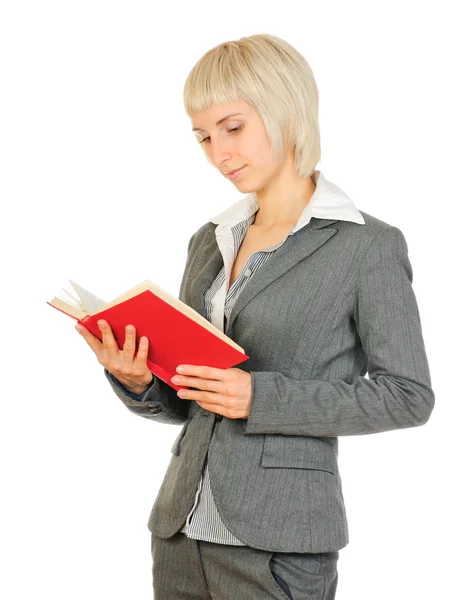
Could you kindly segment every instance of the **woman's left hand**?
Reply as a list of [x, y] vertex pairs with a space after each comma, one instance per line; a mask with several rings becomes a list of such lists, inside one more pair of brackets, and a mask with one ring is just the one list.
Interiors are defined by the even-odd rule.
[[198, 389], [179, 390], [177, 394], [180, 398], [194, 400], [203, 408], [209, 411], [221, 414], [226, 417], [233, 419], [246, 419], [249, 415], [252, 398], [252, 373], [236, 368], [221, 369], [197, 365], [179, 365], [184, 367], [184, 371], [179, 371], [179, 367], [176, 368], [179, 374], [172, 377], [171, 381], [176, 384]]

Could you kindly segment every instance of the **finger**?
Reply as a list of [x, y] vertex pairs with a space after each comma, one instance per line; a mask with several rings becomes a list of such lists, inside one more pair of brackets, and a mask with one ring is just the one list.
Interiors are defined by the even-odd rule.
[[214, 404], [208, 403], [205, 402], [200, 400], [196, 400], [196, 403], [200, 406], [205, 410], [208, 410], [209, 412], [213, 412], [217, 414], [220, 414], [224, 416], [228, 416], [225, 411], [224, 407], [221, 405]]
[[[176, 370], [180, 374], [188, 375], [192, 376], [201, 377], [206, 379], [217, 380], [221, 381], [227, 379], [229, 375], [229, 369], [222, 369], [199, 365], [179, 365]], [[185, 367], [181, 370], [180, 367]]]
[[218, 406], [220, 409], [223, 405], [224, 397], [214, 392], [204, 392], [201, 390], [195, 390], [189, 388], [185, 389], [181, 389], [177, 391], [177, 395], [181, 398], [189, 400], [195, 400], [208, 405]]
[[117, 343], [112, 332], [111, 328], [107, 322], [107, 321], [100, 319], [97, 323], [102, 334], [103, 349], [104, 349], [109, 359], [114, 360], [117, 358], [119, 350], [118, 344]]
[[127, 325], [125, 329], [126, 331], [125, 340], [123, 348], [123, 362], [127, 365], [132, 365], [135, 350], [136, 342], [136, 331], [134, 325]]
[[177, 380], [175, 375], [172, 379], [172, 382], [198, 389], [199, 390], [216, 393], [223, 393], [226, 387], [225, 382], [220, 381], [216, 380], [206, 379], [195, 377], [185, 377], [181, 376]]
[[103, 347], [102, 342], [85, 327], [81, 324], [77, 324], [75, 328], [85, 340], [90, 347], [97, 356], [103, 351]]
[[139, 347], [135, 360], [136, 363], [147, 366], [146, 361], [148, 353], [149, 341], [147, 337], [143, 336], [142, 336], [139, 342]]

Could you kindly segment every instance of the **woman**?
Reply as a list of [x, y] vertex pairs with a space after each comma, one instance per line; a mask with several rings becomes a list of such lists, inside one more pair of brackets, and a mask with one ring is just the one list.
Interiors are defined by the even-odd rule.
[[187, 365], [174, 382], [189, 388], [178, 392], [150, 373], [145, 363], [148, 339], [140, 339], [137, 355], [135, 329], [127, 327], [124, 348], [119, 350], [108, 323], [101, 320], [102, 342], [83, 328], [78, 328], [99, 359], [116, 394], [136, 414], [162, 423], [185, 423], [171, 450], [173, 455], [147, 524], [152, 534], [154, 596], [160, 600], [335, 599], [339, 550], [348, 543], [348, 531], [337, 460], [338, 436], [366, 434], [421, 425], [429, 419], [434, 401], [405, 238], [399, 229], [357, 209], [349, 197], [315, 168], [320, 159], [317, 86], [308, 63], [292, 46], [272, 35], [254, 35], [211, 48], [193, 68], [185, 84], [184, 99], [193, 130], [208, 160], [246, 196], [200, 228], [191, 238], [179, 297], [241, 345], [250, 358], [239, 367], [222, 370], [205, 365]]

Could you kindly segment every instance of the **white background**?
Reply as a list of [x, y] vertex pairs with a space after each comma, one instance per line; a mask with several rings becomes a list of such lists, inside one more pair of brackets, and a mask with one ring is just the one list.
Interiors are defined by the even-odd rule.
[[2, 306], [1, 499], [1, 597], [11, 600], [33, 597], [52, 599], [152, 599], [150, 543], [146, 522], [165, 473], [179, 426], [161, 425], [135, 416], [115, 397], [93, 353], [74, 329], [74, 321], [46, 304], [71, 278], [108, 301], [147, 277], [177, 296], [189, 238], [199, 227], [241, 197], [235, 186], [210, 166], [194, 138], [182, 102], [182, 87], [191, 68], [207, 50], [222, 42], [258, 33], [272, 33], [290, 42], [309, 60], [319, 88], [322, 161], [317, 167], [352, 198], [358, 208], [400, 228], [406, 236], [437, 407], [425, 427], [372, 435], [340, 438], [340, 465], [350, 528], [350, 544], [340, 552], [338, 600], [419, 600], [454, 596], [456, 560], [456, 406], [456, 296], [451, 292], [456, 280], [457, 49], [453, 2], [282, 2], [271, 5], [243, 2], [158, 3], [142, 1], [11, 1], [2, 3], [0, 15], [0, 97]]

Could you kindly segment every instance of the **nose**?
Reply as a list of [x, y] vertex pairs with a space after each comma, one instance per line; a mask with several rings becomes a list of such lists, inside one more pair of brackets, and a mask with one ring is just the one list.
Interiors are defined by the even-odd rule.
[[213, 165], [220, 170], [222, 170], [225, 163], [231, 164], [232, 153], [227, 150], [227, 146], [224, 140], [211, 140], [211, 141], [207, 150], [207, 154]]

